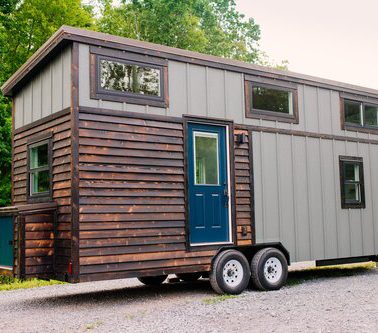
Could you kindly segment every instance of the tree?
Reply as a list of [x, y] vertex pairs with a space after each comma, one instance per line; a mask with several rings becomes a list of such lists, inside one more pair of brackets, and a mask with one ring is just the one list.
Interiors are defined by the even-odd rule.
[[[91, 7], [82, 5], [81, 0], [0, 0], [0, 86], [63, 24], [91, 28], [93, 25], [94, 21]], [[11, 169], [11, 109], [9, 100], [0, 94], [0, 206], [4, 206], [10, 204], [10, 193], [11, 183], [10, 179]]]
[[237, 11], [234, 0], [122, 0], [120, 6], [113, 6], [111, 0], [102, 0], [102, 8], [101, 15], [97, 23], [97, 29], [104, 32], [156, 43], [200, 52], [255, 63], [259, 61], [258, 41], [260, 37], [260, 28], [252, 18], [246, 19], [244, 15]]

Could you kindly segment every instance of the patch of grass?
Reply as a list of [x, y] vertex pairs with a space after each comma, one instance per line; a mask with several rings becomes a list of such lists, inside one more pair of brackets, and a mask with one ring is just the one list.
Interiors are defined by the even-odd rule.
[[96, 320], [95, 322], [87, 324], [86, 327], [87, 330], [92, 330], [96, 328], [97, 328], [103, 324], [103, 322], [99, 320]]
[[304, 270], [289, 272], [289, 278], [288, 276], [287, 286], [294, 286], [298, 285], [307, 281], [313, 280], [321, 278], [329, 278], [346, 277], [368, 272], [368, 271], [376, 268], [376, 263], [370, 262], [368, 263], [362, 263], [342, 265], [319, 267], [315, 267]]
[[7, 276], [0, 275], [0, 291], [14, 290], [19, 289], [25, 289], [52, 285], [59, 284], [63, 284], [64, 282], [53, 280], [42, 280], [34, 278], [32, 279], [27, 279], [23, 280]]
[[233, 299], [238, 297], [234, 295], [229, 295], [225, 294], [227, 295], [221, 295], [203, 299], [202, 302], [207, 305], [212, 305], [225, 301], [229, 299]]

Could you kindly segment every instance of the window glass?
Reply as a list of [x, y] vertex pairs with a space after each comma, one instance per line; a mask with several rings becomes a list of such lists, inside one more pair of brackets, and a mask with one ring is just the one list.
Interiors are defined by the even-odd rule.
[[29, 151], [30, 165], [29, 164], [30, 180], [30, 195], [32, 195], [49, 192], [50, 186], [50, 181], [49, 158], [48, 143], [44, 143], [37, 146], [31, 147]]
[[365, 202], [363, 168], [363, 163], [361, 158], [355, 157], [340, 157], [340, 168], [341, 190], [341, 196], [342, 208], [365, 208]]
[[50, 183], [50, 177], [49, 172], [50, 171], [47, 170], [43, 171], [37, 171], [32, 173], [31, 182], [31, 186], [32, 192], [33, 194], [38, 193], [48, 192], [49, 191]]
[[276, 112], [288, 114], [293, 114], [293, 95], [291, 91], [287, 91], [271, 88], [260, 86], [253, 84], [252, 89], [252, 109], [262, 110]]
[[218, 185], [218, 135], [214, 133], [200, 133], [196, 132], [198, 133], [194, 133], [194, 148], [195, 174], [195, 185]]
[[33, 148], [31, 148], [30, 159], [31, 157], [30, 168], [32, 169], [40, 167], [47, 166], [48, 164], [48, 144], [44, 144]]
[[374, 126], [378, 126], [378, 106], [365, 105], [364, 112], [364, 116], [365, 122], [364, 120], [365, 125]]
[[160, 70], [158, 69], [145, 66], [136, 65], [101, 59], [100, 62], [100, 83], [102, 89], [131, 93], [154, 96], [161, 96], [160, 85]]
[[361, 112], [361, 103], [357, 102], [347, 101], [344, 102], [345, 122], [355, 124], [362, 125]]

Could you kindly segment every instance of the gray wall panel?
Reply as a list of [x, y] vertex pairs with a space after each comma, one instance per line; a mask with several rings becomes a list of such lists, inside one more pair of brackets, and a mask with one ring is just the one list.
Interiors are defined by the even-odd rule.
[[15, 127], [16, 129], [66, 108], [70, 107], [71, 101], [71, 48], [68, 47], [50, 63], [45, 66], [15, 97]]

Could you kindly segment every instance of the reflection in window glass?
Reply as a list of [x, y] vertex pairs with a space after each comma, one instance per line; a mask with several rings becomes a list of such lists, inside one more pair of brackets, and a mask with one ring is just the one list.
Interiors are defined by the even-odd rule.
[[48, 143], [43, 144], [30, 148], [29, 152], [30, 160], [30, 194], [32, 195], [49, 192], [50, 186], [50, 173], [48, 161]]
[[378, 106], [375, 106], [365, 105], [364, 112], [364, 121], [365, 125], [372, 126], [378, 126]]
[[360, 165], [355, 163], [349, 162], [344, 162], [344, 187], [345, 203], [357, 203], [361, 202], [360, 179]]
[[345, 121], [345, 122], [355, 124], [362, 125], [361, 112], [361, 103], [349, 101], [345, 101], [344, 103]]
[[293, 114], [293, 95], [291, 91], [287, 91], [259, 86], [253, 84], [252, 91], [252, 109], [262, 110], [276, 112], [288, 114]]
[[211, 133], [195, 133], [194, 138], [194, 146], [195, 168], [195, 185], [218, 185], [218, 135]]
[[161, 96], [160, 85], [160, 70], [158, 69], [149, 67], [106, 60], [102, 59], [100, 62], [100, 83], [102, 89], [146, 95], [157, 96]]

